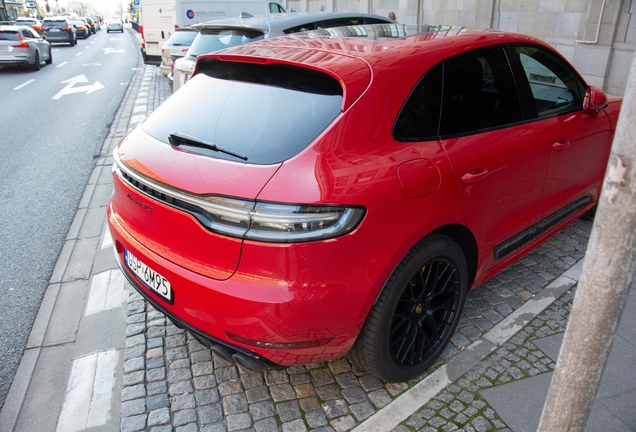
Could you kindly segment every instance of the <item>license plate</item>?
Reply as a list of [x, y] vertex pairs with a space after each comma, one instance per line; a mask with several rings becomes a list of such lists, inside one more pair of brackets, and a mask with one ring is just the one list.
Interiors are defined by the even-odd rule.
[[0, 51], [4, 51], [8, 52], [9, 51], [9, 47], [7, 46], [0, 46]]
[[149, 42], [147, 43], [148, 49], [153, 49], [157, 50], [158, 48], [158, 43], [156, 42]]
[[48, 32], [52, 32], [53, 33], [57, 32], [61, 32], [61, 30], [56, 28], [51, 28], [53, 29], [49, 29]]
[[153, 270], [127, 250], [124, 248], [124, 260], [128, 268], [148, 287], [171, 303], [173, 300], [173, 293], [171, 285], [166, 278]]

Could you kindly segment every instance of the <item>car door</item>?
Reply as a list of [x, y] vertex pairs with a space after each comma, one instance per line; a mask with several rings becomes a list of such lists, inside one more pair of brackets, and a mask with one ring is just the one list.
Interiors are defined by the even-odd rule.
[[[42, 47], [40, 43], [40, 39], [34, 35], [32, 30], [27, 28], [20, 29], [20, 34], [23, 40], [31, 46], [34, 46], [39, 54], [39, 58], [44, 61], [48, 54], [42, 52]], [[44, 59], [43, 57], [44, 54]]]
[[531, 115], [537, 119], [537, 124], [542, 130], [540, 137], [549, 148], [549, 157], [543, 199], [545, 206], [544, 218], [549, 218], [565, 209], [565, 213], [570, 213], [592, 201], [597, 201], [611, 148], [610, 121], [604, 111], [597, 115], [583, 110], [583, 102], [586, 90], [586, 86], [576, 72], [561, 58], [549, 50], [534, 46], [513, 46], [511, 56], [518, 56], [521, 67], [517, 72], [517, 82], [527, 90], [521, 92], [531, 100], [523, 106], [530, 106], [534, 111]]
[[486, 272], [500, 260], [532, 238], [532, 231], [525, 231], [539, 220], [543, 213], [542, 196], [548, 160], [548, 149], [536, 136], [542, 132], [536, 124], [524, 121], [522, 108], [504, 46], [497, 46], [471, 52], [446, 60], [444, 65], [443, 103], [440, 129], [441, 141], [454, 172], [455, 182], [465, 213], [466, 224], [476, 237], [479, 248], [482, 271]]

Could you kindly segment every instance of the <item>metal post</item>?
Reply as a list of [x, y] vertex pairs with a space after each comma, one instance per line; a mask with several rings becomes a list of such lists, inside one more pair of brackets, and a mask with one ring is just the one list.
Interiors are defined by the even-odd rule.
[[601, 196], [580, 280], [556, 368], [545, 404], [538, 430], [542, 432], [567, 431], [584, 431], [627, 297], [636, 266], [636, 56], [632, 62], [624, 99]]

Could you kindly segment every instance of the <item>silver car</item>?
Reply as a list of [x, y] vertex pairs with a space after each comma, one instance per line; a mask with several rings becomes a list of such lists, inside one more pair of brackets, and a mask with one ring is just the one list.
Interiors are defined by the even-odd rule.
[[109, 33], [112, 31], [118, 31], [122, 33], [124, 32], [123, 22], [119, 19], [114, 18], [116, 19], [111, 18], [106, 21], [106, 25], [107, 33]]
[[42, 60], [47, 64], [52, 64], [51, 44], [30, 27], [24, 26], [0, 26], [0, 65], [7, 64], [26, 66], [36, 71], [40, 69]]
[[189, 78], [193, 72], [195, 61], [198, 55], [214, 52], [231, 46], [238, 45], [261, 39], [274, 37], [297, 32], [326, 28], [355, 25], [370, 24], [395, 23], [395, 21], [381, 16], [362, 13], [339, 13], [324, 12], [322, 13], [286, 13], [255, 16], [243, 13], [241, 17], [221, 19], [193, 25], [199, 32], [185, 57], [176, 61], [174, 65], [173, 91], [179, 89]]
[[175, 29], [175, 33], [173, 33], [163, 46], [162, 49], [160, 70], [163, 76], [171, 77], [172, 68], [173, 64], [171, 58], [171, 54], [182, 52], [186, 53], [197, 35], [198, 30], [188, 27], [184, 27]]

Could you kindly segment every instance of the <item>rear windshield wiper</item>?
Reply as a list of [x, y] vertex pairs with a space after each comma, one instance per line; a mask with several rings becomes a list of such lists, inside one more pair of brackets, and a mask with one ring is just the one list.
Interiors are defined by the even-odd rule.
[[220, 147], [212, 143], [208, 143], [204, 141], [198, 139], [181, 133], [174, 132], [169, 135], [169, 141], [172, 146], [178, 147], [181, 145], [203, 148], [227, 154], [238, 158], [246, 161], [248, 160], [247, 156], [243, 155], [237, 153]]

